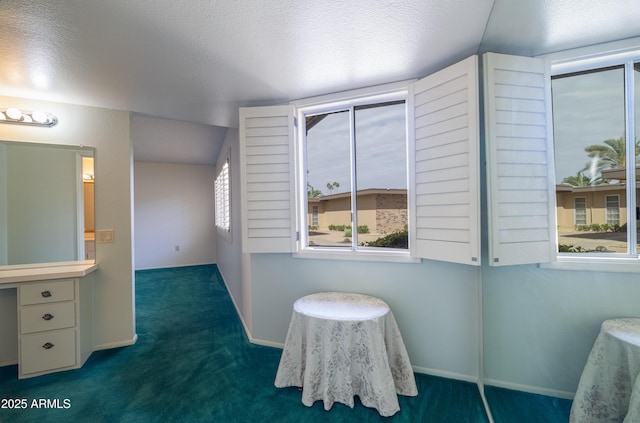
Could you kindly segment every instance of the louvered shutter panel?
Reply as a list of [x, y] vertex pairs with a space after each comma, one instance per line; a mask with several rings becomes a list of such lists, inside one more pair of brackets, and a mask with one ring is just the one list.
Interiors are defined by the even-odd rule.
[[248, 253], [293, 252], [295, 247], [295, 218], [294, 139], [293, 110], [292, 106], [269, 106], [264, 107], [241, 108], [239, 129], [242, 212], [242, 251]]
[[414, 190], [411, 207], [415, 231], [411, 231], [412, 256], [473, 265], [480, 265], [480, 207], [478, 59], [476, 55], [416, 82], [410, 87], [409, 104], [409, 121], [413, 123], [414, 136], [410, 136], [414, 160], [410, 165], [410, 173]]
[[554, 173], [552, 147], [551, 99], [549, 67], [544, 59], [513, 56], [491, 53], [483, 55], [484, 74], [485, 112], [489, 230], [489, 264], [493, 266], [548, 262], [555, 260], [555, 233], [556, 221], [554, 205]]

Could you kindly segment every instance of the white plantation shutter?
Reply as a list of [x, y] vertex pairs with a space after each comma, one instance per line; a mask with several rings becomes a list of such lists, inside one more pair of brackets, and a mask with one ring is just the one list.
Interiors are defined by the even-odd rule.
[[489, 264], [493, 266], [547, 262], [555, 260], [555, 224], [551, 110], [550, 73], [546, 60], [488, 53], [483, 56], [484, 70], [485, 115], [489, 229]]
[[415, 123], [409, 139], [415, 162], [411, 163], [414, 190], [412, 196], [412, 226], [411, 236], [412, 256], [473, 265], [480, 265], [480, 205], [478, 60], [476, 55], [416, 82], [410, 88], [408, 121]]
[[222, 168], [215, 181], [215, 222], [217, 227], [224, 232], [230, 232], [230, 200], [229, 177], [229, 158], [227, 158], [224, 163]]
[[240, 147], [242, 215], [243, 252], [252, 253], [285, 252], [294, 252], [296, 240], [295, 217], [294, 141], [293, 110], [292, 106], [271, 106], [263, 107], [241, 108], [239, 133]]

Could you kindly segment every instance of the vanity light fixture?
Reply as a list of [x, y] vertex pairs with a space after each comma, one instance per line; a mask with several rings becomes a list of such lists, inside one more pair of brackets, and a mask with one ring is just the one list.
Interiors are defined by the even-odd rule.
[[57, 117], [52, 114], [39, 111], [20, 110], [16, 108], [0, 108], [0, 123], [7, 123], [27, 125], [35, 126], [52, 127], [58, 123]]

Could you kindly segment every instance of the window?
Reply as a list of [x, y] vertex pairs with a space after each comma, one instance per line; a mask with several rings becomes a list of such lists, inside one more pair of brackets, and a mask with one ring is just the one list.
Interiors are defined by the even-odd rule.
[[[480, 266], [480, 186], [478, 56], [471, 57], [417, 81], [395, 83], [295, 101], [288, 105], [240, 108], [239, 138], [241, 187], [242, 247], [244, 253], [292, 253], [299, 258], [409, 262], [418, 262], [423, 258]], [[335, 237], [325, 237], [331, 231]]]
[[218, 229], [218, 232], [228, 237], [231, 229], [230, 222], [230, 190], [229, 167], [229, 156], [227, 156], [215, 180], [215, 224]]
[[606, 196], [606, 224], [612, 226], [619, 226], [620, 222], [619, 201], [619, 196], [615, 195], [611, 196]]
[[578, 197], [574, 199], [574, 221], [575, 225], [587, 225], [586, 210], [586, 197]]
[[[407, 150], [406, 103], [404, 99], [379, 103], [366, 103], [366, 99], [331, 110], [319, 112], [314, 108], [308, 112], [302, 107], [301, 112], [304, 117], [304, 167], [306, 194], [308, 198], [307, 209], [312, 211], [310, 220], [306, 222], [307, 230], [304, 234], [304, 246], [358, 250], [364, 249], [389, 248], [408, 249], [407, 178]], [[320, 206], [314, 203], [321, 203], [323, 218], [319, 220]]]
[[[630, 61], [603, 67], [559, 74], [552, 77], [553, 116], [558, 237], [560, 255], [590, 255], [601, 253], [623, 255], [638, 255], [636, 236], [636, 198], [637, 158], [640, 151], [640, 144], [636, 135], [640, 106], [639, 85], [639, 65]], [[586, 198], [590, 198], [590, 214], [588, 223], [586, 217]]]
[[311, 225], [313, 228], [317, 228], [319, 225], [319, 206], [313, 205], [312, 208], [312, 214]]

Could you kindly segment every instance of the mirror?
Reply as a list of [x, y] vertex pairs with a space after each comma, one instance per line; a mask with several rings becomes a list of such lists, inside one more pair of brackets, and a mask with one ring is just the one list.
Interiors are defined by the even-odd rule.
[[94, 219], [94, 148], [86, 147], [0, 141], [0, 265], [21, 265], [42, 263], [95, 260]]

